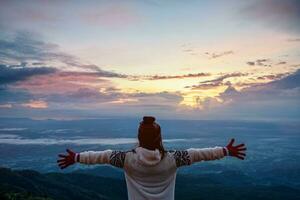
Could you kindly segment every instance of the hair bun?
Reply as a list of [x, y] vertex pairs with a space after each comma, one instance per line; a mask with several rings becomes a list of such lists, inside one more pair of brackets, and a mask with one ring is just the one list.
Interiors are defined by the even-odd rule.
[[155, 121], [155, 117], [149, 116], [144, 116], [143, 119], [143, 123], [146, 124], [153, 124]]

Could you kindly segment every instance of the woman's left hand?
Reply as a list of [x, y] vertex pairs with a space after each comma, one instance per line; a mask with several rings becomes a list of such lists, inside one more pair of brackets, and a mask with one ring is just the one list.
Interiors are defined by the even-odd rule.
[[227, 150], [228, 148], [229, 156], [237, 157], [236, 158], [243, 160], [245, 159], [246, 153], [245, 155], [246, 148], [245, 144], [241, 143], [243, 144], [239, 144], [235, 146], [233, 146], [233, 145], [235, 141], [235, 139], [231, 139], [231, 140], [227, 146], [226, 145]]
[[75, 162], [75, 157], [76, 153], [69, 149], [66, 150], [68, 154], [67, 155], [61, 154], [57, 155], [62, 159], [58, 159], [57, 162], [60, 168], [63, 169], [69, 166], [74, 164]]

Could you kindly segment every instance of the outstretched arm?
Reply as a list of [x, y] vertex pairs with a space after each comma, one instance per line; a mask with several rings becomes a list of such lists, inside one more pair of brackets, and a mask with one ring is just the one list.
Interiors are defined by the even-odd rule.
[[173, 155], [175, 159], [177, 167], [179, 167], [185, 165], [189, 165], [196, 162], [221, 159], [226, 156], [232, 156], [243, 160], [246, 155], [245, 152], [246, 148], [244, 144], [240, 144], [236, 146], [233, 146], [234, 140], [233, 138], [226, 147], [203, 148], [191, 148], [186, 150], [180, 151], [175, 151]]
[[68, 155], [60, 154], [59, 155], [60, 159], [57, 161], [60, 168], [63, 169], [77, 162], [84, 164], [110, 164], [117, 167], [122, 168], [124, 164], [125, 160], [125, 157], [126, 153], [122, 151], [104, 150], [106, 151], [87, 151], [79, 153], [76, 153], [68, 149], [67, 150]]

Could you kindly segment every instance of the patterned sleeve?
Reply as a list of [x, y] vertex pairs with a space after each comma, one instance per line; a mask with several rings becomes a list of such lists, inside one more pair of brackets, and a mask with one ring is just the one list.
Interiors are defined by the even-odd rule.
[[190, 165], [191, 163], [190, 155], [189, 154], [187, 150], [176, 150], [172, 152], [173, 156], [174, 160], [175, 158], [176, 166], [179, 167], [187, 165]]
[[110, 154], [110, 159], [109, 163], [114, 166], [119, 168], [123, 168], [124, 166], [126, 154], [126, 152], [122, 151], [112, 151], [111, 156]]

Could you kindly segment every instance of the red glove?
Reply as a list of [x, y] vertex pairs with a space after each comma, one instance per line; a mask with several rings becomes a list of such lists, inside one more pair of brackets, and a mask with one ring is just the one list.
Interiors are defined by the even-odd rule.
[[[60, 168], [63, 169], [69, 166], [74, 164], [75, 162], [76, 153], [69, 149], [67, 149], [68, 155], [61, 154], [57, 155], [62, 159], [58, 159], [57, 162]], [[77, 160], [78, 160], [79, 155], [78, 153]]]
[[[231, 156], [232, 156], [242, 160], [244, 160], [245, 156], [246, 156], [245, 151], [246, 151], [246, 147], [245, 144], [241, 144], [234, 146], [233, 145], [234, 141], [235, 143], [235, 139], [231, 139], [231, 140], [227, 146], [226, 147], [228, 151], [230, 157]], [[226, 149], [222, 149], [224, 150], [225, 157], [227, 154], [227, 153]]]

